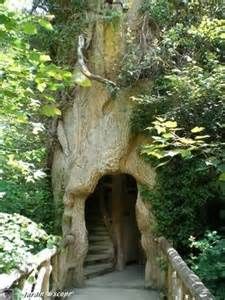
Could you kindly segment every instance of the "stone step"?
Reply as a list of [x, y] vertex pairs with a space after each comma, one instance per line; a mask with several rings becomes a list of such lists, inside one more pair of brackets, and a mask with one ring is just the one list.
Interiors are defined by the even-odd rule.
[[93, 213], [87, 214], [86, 217], [87, 221], [103, 221], [103, 216], [95, 213], [94, 211]]
[[94, 228], [101, 229], [105, 229], [106, 230], [105, 224], [89, 224], [91, 223], [87, 224], [87, 230], [94, 229]]
[[92, 241], [95, 242], [104, 242], [108, 241], [106, 242], [111, 242], [111, 240], [109, 236], [107, 235], [101, 235], [103, 236], [95, 235], [90, 235], [88, 238], [88, 239], [91, 243]]
[[95, 244], [91, 243], [89, 246], [89, 250], [90, 252], [94, 252], [95, 251], [99, 253], [100, 252], [110, 252], [110, 251], [112, 252], [113, 247], [112, 243], [102, 244]]
[[85, 263], [93, 263], [100, 262], [101, 260], [102, 264], [104, 262], [108, 262], [112, 261], [113, 257], [112, 253], [98, 253], [96, 254], [88, 254], [85, 260]]
[[109, 249], [111, 250], [104, 250], [106, 251], [102, 250], [104, 251], [100, 250], [96, 251], [97, 250], [89, 250], [87, 255], [87, 259], [89, 256], [94, 256], [92, 255], [98, 256], [102, 255], [103, 256], [112, 257], [114, 256], [114, 252], [113, 249]]
[[87, 224], [87, 228], [106, 228], [105, 223], [104, 222], [100, 223], [101, 222], [97, 223], [89, 223]]
[[105, 263], [93, 265], [89, 265], [84, 268], [84, 273], [86, 278], [89, 278], [105, 274], [113, 271], [114, 268], [112, 263], [110, 261], [109, 263]]
[[89, 220], [88, 220], [86, 224], [87, 224], [87, 227], [93, 227], [100, 226], [105, 227], [105, 225], [104, 221], [99, 220], [97, 221], [91, 220], [93, 221]]
[[89, 230], [88, 232], [89, 236], [95, 235], [104, 236], [104, 235], [109, 236], [108, 232], [103, 230], [99, 231], [101, 230], [96, 230], [92, 229], [94, 230]]
[[95, 226], [97, 225], [92, 225], [94, 226], [90, 226], [86, 228], [90, 230], [88, 231], [95, 231], [93, 230], [98, 231], [103, 231], [107, 232], [107, 231], [106, 227], [102, 225], [100, 226], [101, 225]]
[[96, 246], [101, 246], [102, 249], [108, 247], [108, 249], [113, 247], [113, 245], [111, 241], [112, 240], [89, 240], [89, 248], [91, 245]]

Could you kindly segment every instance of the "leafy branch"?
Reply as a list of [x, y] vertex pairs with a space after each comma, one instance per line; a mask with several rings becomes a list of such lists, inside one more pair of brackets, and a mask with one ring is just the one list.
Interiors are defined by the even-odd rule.
[[204, 127], [194, 127], [191, 131], [188, 137], [182, 134], [182, 128], [177, 127], [177, 121], [166, 120], [165, 118], [157, 117], [153, 123], [152, 121], [153, 126], [146, 129], [152, 133], [157, 133], [157, 135], [152, 135], [152, 143], [143, 146], [141, 153], [148, 156], [154, 157], [160, 160], [161, 162], [157, 167], [167, 164], [174, 156], [179, 156], [185, 159], [192, 158], [193, 156], [201, 153], [206, 155], [209, 151], [209, 150], [218, 146], [216, 143], [207, 143], [206, 139], [210, 137], [209, 135], [200, 135], [200, 133], [204, 131]]

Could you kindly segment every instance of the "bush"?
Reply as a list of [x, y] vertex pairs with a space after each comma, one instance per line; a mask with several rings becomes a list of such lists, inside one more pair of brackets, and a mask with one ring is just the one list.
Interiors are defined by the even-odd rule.
[[0, 273], [7, 273], [14, 269], [21, 269], [25, 268], [28, 261], [32, 256], [47, 247], [51, 247], [57, 242], [58, 238], [55, 236], [49, 235], [42, 229], [41, 225], [39, 225], [27, 218], [18, 214], [14, 214], [0, 213]]
[[180, 158], [174, 158], [171, 163], [158, 169], [156, 184], [153, 190], [147, 190], [146, 188], [142, 188], [142, 196], [146, 201], [150, 201], [153, 212], [157, 220], [156, 233], [161, 234], [174, 241], [174, 246], [184, 253], [188, 248], [188, 239], [190, 235], [200, 236], [204, 231], [208, 221], [205, 212], [206, 203], [215, 200], [219, 195], [210, 184], [212, 180], [213, 175], [209, 169], [207, 172], [203, 168], [204, 164], [200, 159], [194, 159], [186, 161]]
[[225, 278], [225, 239], [218, 235], [216, 231], [207, 231], [203, 239], [197, 240], [193, 237], [190, 238], [191, 246], [193, 252], [190, 258], [189, 262], [191, 266], [195, 273], [199, 275], [208, 288], [212, 291], [213, 295], [219, 300], [223, 300], [225, 293], [225, 284], [224, 286]]

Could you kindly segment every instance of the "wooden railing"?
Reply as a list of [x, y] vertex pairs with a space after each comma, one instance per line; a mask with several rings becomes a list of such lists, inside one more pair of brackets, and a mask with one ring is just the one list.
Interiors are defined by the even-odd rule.
[[[171, 300], [213, 300], [215, 299], [208, 289], [204, 285], [196, 274], [192, 271], [189, 268], [179, 254], [165, 238], [159, 238], [155, 240], [158, 255], [165, 260], [166, 266], [163, 277], [165, 281], [163, 284], [166, 290], [166, 299]], [[9, 274], [0, 274], [0, 300], [5, 300], [12, 299], [12, 292], [15, 286], [21, 290], [23, 295], [23, 299], [27, 299], [44, 300], [51, 299], [49, 292], [49, 284], [52, 267], [51, 259], [56, 255], [56, 248], [51, 249], [45, 249], [35, 255], [27, 265], [26, 270], [20, 271], [17, 270], [13, 271]]]
[[178, 253], [165, 238], [160, 238], [156, 240], [160, 247], [163, 256], [166, 260], [167, 264], [166, 277], [165, 275], [166, 280], [165, 284], [166, 288], [167, 298], [169, 300], [211, 300], [215, 299], [214, 297], [201, 281], [199, 277], [190, 269]]
[[56, 248], [50, 249], [45, 249], [41, 251], [33, 257], [31, 261], [29, 261], [27, 265], [26, 270], [21, 271], [15, 270], [8, 274], [0, 274], [0, 300], [12, 299], [13, 295], [13, 290], [15, 286], [21, 290], [23, 295], [23, 299], [36, 299], [34, 300], [48, 299], [49, 289], [49, 282], [52, 269], [51, 261], [52, 257], [56, 254]]

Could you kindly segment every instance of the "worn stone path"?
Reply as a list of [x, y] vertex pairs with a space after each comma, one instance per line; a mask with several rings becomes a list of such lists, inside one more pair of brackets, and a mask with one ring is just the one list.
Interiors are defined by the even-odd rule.
[[143, 266], [135, 265], [127, 266], [125, 270], [121, 272], [116, 271], [102, 276], [97, 277], [87, 280], [85, 289], [75, 289], [73, 296], [68, 299], [71, 300], [159, 300], [160, 298], [158, 292], [153, 290], [145, 289], [144, 284], [144, 271]]

